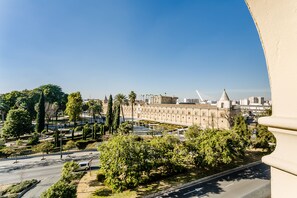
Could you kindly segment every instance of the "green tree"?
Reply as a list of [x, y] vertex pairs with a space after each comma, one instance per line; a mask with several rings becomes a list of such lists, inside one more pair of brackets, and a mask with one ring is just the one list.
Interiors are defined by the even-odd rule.
[[134, 106], [136, 98], [137, 97], [135, 92], [133, 91], [131, 91], [129, 95], [129, 99], [131, 104], [131, 108], [132, 120], [132, 134], [134, 130]]
[[36, 122], [35, 131], [39, 133], [40, 133], [44, 130], [45, 124], [45, 106], [44, 95], [42, 91], [40, 97], [38, 104], [37, 113]]
[[251, 142], [250, 143], [251, 137], [251, 133], [248, 128], [247, 124], [244, 117], [240, 115], [239, 115], [234, 118], [234, 125], [232, 129], [232, 130], [240, 136], [242, 141], [245, 146], [248, 146]]
[[123, 107], [123, 105], [128, 105], [127, 99], [125, 95], [120, 93], [121, 94], [117, 94], [115, 97], [115, 101], [120, 104], [123, 120], [124, 123], [125, 121]]
[[203, 131], [199, 131], [199, 128], [194, 136], [186, 136], [187, 138], [185, 143], [189, 153], [191, 154], [194, 164], [198, 167], [216, 167], [222, 164], [226, 164], [231, 163], [235, 159], [243, 156], [245, 148], [246, 148], [242, 141], [241, 137], [235, 132], [231, 130], [217, 130], [207, 129]]
[[89, 124], [88, 123], [84, 125], [83, 130], [83, 140], [87, 140], [85, 139], [92, 133], [92, 129], [91, 129]]
[[103, 109], [102, 105], [102, 101], [100, 100], [89, 100], [87, 104], [88, 106], [88, 110], [91, 115], [92, 115], [94, 121], [96, 118], [96, 114], [102, 115], [101, 114], [101, 113]]
[[109, 97], [108, 104], [107, 108], [106, 117], [105, 125], [108, 127], [109, 133], [112, 133], [113, 117], [113, 113], [112, 109], [113, 111], [112, 105], [113, 107], [113, 99], [111, 94]]
[[0, 96], [0, 111], [2, 118], [3, 123], [5, 119], [5, 117], [6, 115], [9, 110], [9, 106], [5, 100]]
[[113, 116], [114, 114], [113, 125], [113, 130], [117, 131], [119, 127], [120, 123], [120, 106], [117, 102], [114, 107], [114, 111]]
[[126, 189], [135, 187], [143, 181], [144, 177], [143, 167], [145, 167], [146, 161], [148, 157], [144, 155], [147, 151], [147, 147], [139, 141], [136, 141], [137, 137], [133, 136], [123, 136], [119, 135], [114, 137], [109, 141], [104, 143], [99, 147], [101, 168], [106, 176], [105, 182], [110, 185], [113, 190], [118, 191], [122, 191]]
[[82, 105], [83, 101], [80, 92], [74, 92], [76, 93], [71, 93], [68, 97], [68, 101], [66, 107], [65, 113], [69, 116], [69, 120], [75, 122], [79, 119], [79, 116], [82, 110]]
[[14, 137], [18, 139], [20, 138], [20, 136], [26, 133], [31, 132], [32, 128], [32, 125], [31, 120], [29, 114], [26, 110], [21, 109], [17, 109], [15, 110], [10, 110], [8, 113], [7, 118], [2, 129], [2, 136], [7, 137]]
[[76, 176], [75, 171], [77, 171], [79, 167], [78, 163], [74, 162], [75, 161], [72, 161], [64, 163], [62, 170], [62, 180], [67, 182], [71, 182], [72, 180], [76, 179]]
[[36, 89], [38, 90], [42, 90], [45, 96], [46, 102], [48, 102], [52, 104], [56, 102], [60, 105], [58, 106], [61, 107], [66, 104], [64, 99], [65, 95], [65, 94], [62, 90], [60, 86], [51, 84], [46, 84], [48, 85], [43, 85]]

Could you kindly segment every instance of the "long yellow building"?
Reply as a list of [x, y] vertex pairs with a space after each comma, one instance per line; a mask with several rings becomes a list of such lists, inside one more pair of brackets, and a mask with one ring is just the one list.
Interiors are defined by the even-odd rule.
[[[235, 109], [234, 109], [225, 90], [224, 91], [221, 98], [216, 105], [204, 104], [155, 104], [141, 103], [135, 104], [134, 109], [134, 118], [137, 119], [149, 120], [166, 123], [177, 124], [181, 125], [190, 126], [194, 124], [198, 125], [202, 128], [207, 128], [230, 129], [230, 119], [240, 111]], [[125, 118], [132, 118], [132, 109], [131, 105], [124, 105], [123, 108]], [[107, 105], [105, 102], [104, 107], [104, 112], [105, 114], [107, 109]]]

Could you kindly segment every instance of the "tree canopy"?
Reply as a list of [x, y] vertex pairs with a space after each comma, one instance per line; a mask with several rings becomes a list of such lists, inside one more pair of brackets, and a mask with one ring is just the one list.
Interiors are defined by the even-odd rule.
[[113, 107], [112, 109], [113, 103], [113, 99], [111, 94], [109, 97], [107, 109], [106, 115], [106, 119], [105, 124], [108, 128], [109, 129], [109, 133], [112, 133], [113, 117]]
[[116, 95], [115, 98], [115, 103], [118, 103], [120, 105], [123, 119], [123, 121], [125, 121], [123, 107], [123, 105], [128, 105], [128, 102], [126, 96], [123, 94], [120, 93]]
[[44, 130], [45, 124], [45, 103], [44, 96], [43, 92], [41, 92], [40, 97], [37, 108], [37, 110], [36, 124], [35, 131], [39, 133], [40, 133]]
[[2, 136], [7, 137], [13, 137], [18, 138], [22, 135], [26, 133], [31, 132], [32, 128], [31, 117], [30, 119], [29, 113], [25, 110], [21, 109], [18, 109], [14, 110], [10, 110], [8, 113], [7, 118], [2, 129]]
[[65, 113], [69, 116], [69, 120], [72, 121], [77, 122], [75, 121], [79, 120], [79, 116], [82, 111], [82, 107], [83, 101], [80, 92], [74, 92], [76, 93], [71, 93], [68, 97], [68, 101], [66, 107]]

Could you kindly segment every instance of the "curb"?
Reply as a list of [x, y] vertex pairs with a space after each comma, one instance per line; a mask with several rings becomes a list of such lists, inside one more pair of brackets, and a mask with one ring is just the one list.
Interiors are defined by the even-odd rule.
[[38, 180], [37, 182], [28, 188], [24, 190], [20, 193], [18, 194], [17, 198], [21, 198], [25, 193], [32, 189], [39, 183], [40, 183], [41, 180]]
[[[71, 154], [75, 153], [86, 152], [99, 151], [96, 149], [86, 149], [88, 150], [83, 150], [71, 151], [67, 151], [63, 152], [63, 155]], [[33, 155], [21, 156], [17, 156], [17, 159], [20, 160], [24, 159], [28, 159], [36, 157], [42, 157], [43, 155], [41, 154], [37, 154], [39, 155]], [[15, 160], [15, 157], [10, 157], [8, 158], [0, 158], [0, 162], [3, 161], [8, 161]], [[53, 156], [60, 155], [60, 152], [56, 152], [58, 153], [45, 154], [44, 156], [49, 156]]]
[[262, 163], [261, 161], [255, 161], [257, 162], [253, 162], [246, 165], [244, 165], [231, 169], [218, 173], [190, 182], [185, 184], [181, 184], [177, 186], [151, 194], [143, 197], [146, 198], [153, 198], [159, 196], [160, 196], [165, 193], [169, 193], [178, 189], [183, 189], [188, 187], [194, 185], [213, 179], [223, 176], [240, 171], [245, 169], [248, 168], [258, 165]]

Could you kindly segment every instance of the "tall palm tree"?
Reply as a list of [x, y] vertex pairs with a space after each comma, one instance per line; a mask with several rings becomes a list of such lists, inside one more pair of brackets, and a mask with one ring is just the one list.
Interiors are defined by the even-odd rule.
[[132, 134], [134, 131], [134, 120], [133, 122], [134, 118], [134, 105], [136, 98], [136, 93], [133, 91], [131, 91], [129, 95], [129, 99], [132, 107]]
[[121, 94], [117, 94], [115, 97], [115, 102], [116, 102], [120, 105], [123, 119], [124, 123], [125, 121], [123, 109], [123, 105], [127, 105], [128, 104], [127, 99], [125, 95], [120, 93]]
[[92, 114], [93, 119], [95, 122], [96, 117], [96, 113], [100, 115], [101, 117], [102, 108], [103, 110], [102, 106], [102, 102], [101, 100], [97, 100], [91, 99], [93, 100], [89, 100], [87, 104], [89, 113]]

